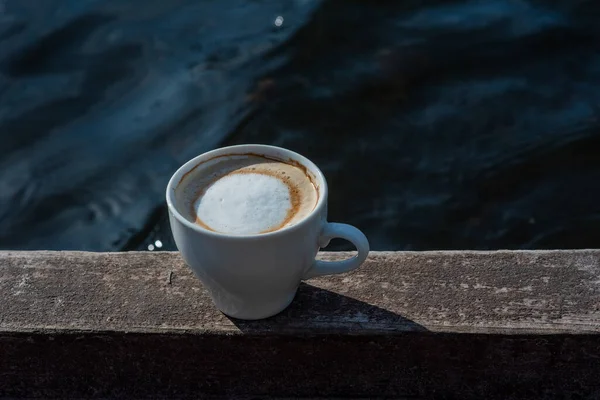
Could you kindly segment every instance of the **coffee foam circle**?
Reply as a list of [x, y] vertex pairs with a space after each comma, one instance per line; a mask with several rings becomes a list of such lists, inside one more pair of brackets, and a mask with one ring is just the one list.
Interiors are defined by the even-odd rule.
[[275, 231], [298, 223], [308, 216], [316, 206], [319, 198], [317, 187], [309, 174], [303, 166], [251, 154], [219, 156], [200, 164], [186, 174], [180, 182], [176, 195], [178, 208], [189, 221], [211, 231], [233, 235], [253, 235]]
[[271, 175], [260, 173], [247, 172], [245, 173], [232, 173], [221, 178], [212, 183], [198, 198], [194, 204], [195, 213], [198, 220], [211, 229], [222, 233], [243, 235], [267, 232], [284, 224], [289, 217], [294, 205], [290, 188], [282, 179]]

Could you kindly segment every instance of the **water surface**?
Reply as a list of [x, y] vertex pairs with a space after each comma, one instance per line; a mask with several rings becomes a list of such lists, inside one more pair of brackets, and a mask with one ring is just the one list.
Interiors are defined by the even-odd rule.
[[[71, 249], [109, 251], [154, 248], [173, 249], [163, 200], [165, 184], [177, 167], [197, 154], [220, 146], [243, 143], [263, 143], [286, 147], [304, 154], [322, 168], [330, 185], [330, 220], [352, 223], [366, 232], [374, 250], [389, 250], [599, 247], [600, 227], [600, 3], [592, 1], [448, 1], [182, 0], [176, 1], [100, 0], [0, 0], [0, 249]], [[342, 242], [332, 248], [346, 248]]]

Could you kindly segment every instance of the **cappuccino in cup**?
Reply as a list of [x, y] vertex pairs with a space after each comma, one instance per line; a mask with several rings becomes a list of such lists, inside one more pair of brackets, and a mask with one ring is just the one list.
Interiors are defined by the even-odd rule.
[[233, 235], [256, 235], [276, 231], [293, 225], [302, 220], [312, 212], [318, 202], [318, 192], [311, 178], [302, 166], [257, 155], [243, 154], [217, 157], [201, 164], [184, 176], [181, 182], [180, 209], [187, 210], [186, 219], [210, 231]]
[[[231, 317], [250, 320], [270, 317], [284, 310], [292, 301], [302, 280], [325, 275], [347, 272], [359, 267], [365, 260], [369, 251], [368, 240], [361, 231], [350, 225], [327, 221], [327, 202], [328, 190], [325, 178], [317, 166], [306, 157], [286, 149], [267, 145], [247, 144], [216, 149], [193, 158], [178, 169], [169, 181], [166, 192], [166, 198], [173, 237], [183, 259], [201, 281], [215, 304], [222, 312]], [[319, 248], [326, 247], [332, 238], [345, 239], [357, 248], [356, 254], [344, 260], [331, 261], [316, 259]]]

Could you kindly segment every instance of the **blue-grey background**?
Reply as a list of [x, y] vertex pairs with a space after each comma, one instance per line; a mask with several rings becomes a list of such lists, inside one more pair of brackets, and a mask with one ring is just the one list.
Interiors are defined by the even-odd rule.
[[[107, 251], [155, 248], [173, 249], [162, 195], [168, 179], [178, 166], [195, 155], [219, 146], [254, 142], [283, 146], [304, 154], [320, 166], [330, 182], [330, 219], [354, 224], [366, 232], [374, 250], [462, 249], [599, 247], [600, 229], [600, 3], [593, 0], [372, 1], [344, 0], [0, 0], [0, 249], [73, 249]], [[346, 248], [342, 242], [332, 248]]]

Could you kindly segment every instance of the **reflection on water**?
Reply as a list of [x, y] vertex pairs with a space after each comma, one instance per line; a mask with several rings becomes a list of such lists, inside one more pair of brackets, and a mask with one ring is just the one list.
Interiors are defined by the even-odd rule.
[[113, 250], [128, 249], [173, 250], [162, 197], [168, 178], [180, 164], [200, 153], [222, 145], [255, 142], [288, 147], [314, 160], [324, 171], [330, 186], [330, 219], [352, 223], [363, 229], [376, 249], [599, 247], [600, 225], [600, 89], [600, 3], [589, 1], [423, 1], [209, 0], [146, 1], [134, 0], [0, 0], [0, 248]]

